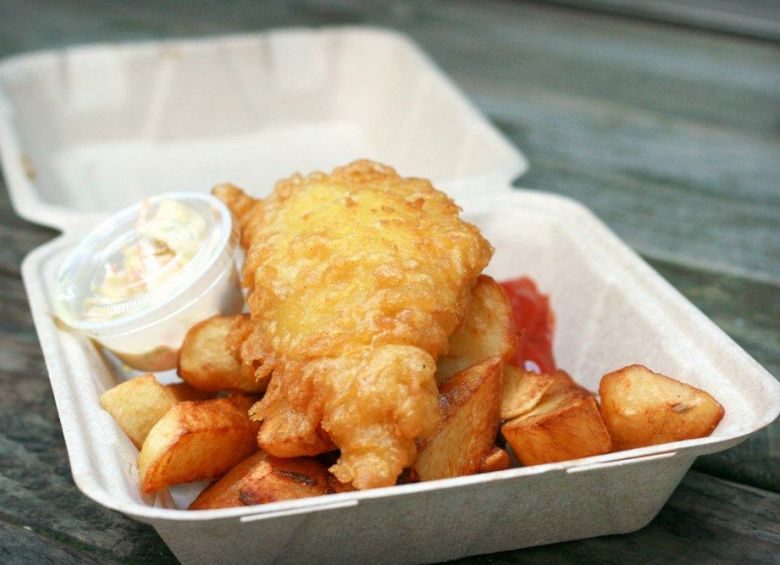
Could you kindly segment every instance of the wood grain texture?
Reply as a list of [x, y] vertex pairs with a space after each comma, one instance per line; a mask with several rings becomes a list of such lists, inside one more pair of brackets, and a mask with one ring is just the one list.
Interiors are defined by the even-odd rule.
[[[780, 271], [780, 182], [778, 122], [780, 118], [780, 47], [693, 32], [685, 34], [647, 23], [626, 26], [623, 20], [513, 5], [501, 14], [486, 10], [467, 23], [455, 19], [435, 27], [421, 40], [476, 103], [530, 158], [531, 170], [518, 184], [569, 195], [583, 201], [628, 242], [643, 253], [712, 270], [738, 273], [777, 282]], [[487, 37], [467, 32], [465, 25], [475, 25], [493, 30]], [[483, 64], [483, 52], [491, 52], [491, 65]], [[522, 30], [511, 31], [514, 21], [522, 21]]]
[[0, 559], [4, 564], [11, 565], [41, 562], [64, 564], [85, 563], [89, 564], [100, 562], [92, 555], [81, 551], [67, 544], [60, 544], [39, 535], [28, 526], [19, 527], [6, 522], [0, 522]]
[[[531, 169], [519, 184], [573, 196], [588, 205], [692, 301], [774, 374], [780, 374], [780, 141], [780, 47], [774, 44], [580, 11], [510, 2], [271, 2], [191, 3], [185, 10], [173, 2], [32, 2], [8, 0], [0, 4], [0, 55], [86, 42], [148, 39], [258, 30], [277, 26], [364, 23], [397, 28], [413, 36], [475, 102], [530, 157]], [[24, 222], [13, 214], [5, 187], [0, 185], [0, 407], [0, 562], [174, 562], [174, 558], [153, 530], [90, 502], [73, 485], [54, 404], [19, 274], [19, 262], [28, 251], [53, 237], [56, 232]], [[780, 555], [780, 499], [780, 459], [780, 424], [776, 424], [732, 450], [700, 459], [653, 523], [640, 532], [483, 557], [475, 561], [519, 562], [542, 560], [581, 562], [736, 560], [768, 562]]]
[[625, 15], [702, 29], [723, 31], [761, 39], [780, 40], [780, 4], [771, 0], [742, 0], [735, 2], [728, 0], [656, 0], [649, 2], [642, 0], [541, 0], [546, 3], [555, 4], [605, 13]]

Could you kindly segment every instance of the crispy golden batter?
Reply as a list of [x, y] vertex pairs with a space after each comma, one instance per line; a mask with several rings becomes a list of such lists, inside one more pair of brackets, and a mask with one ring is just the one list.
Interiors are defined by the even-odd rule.
[[399, 177], [393, 169], [371, 161], [357, 161], [330, 174], [316, 173], [303, 178], [299, 174], [278, 183], [269, 198], [255, 201], [230, 185], [214, 189], [242, 222], [242, 241], [247, 251], [243, 274], [254, 329], [243, 343], [241, 357], [257, 366], [257, 378], [273, 373], [267, 394], [252, 410], [255, 418], [263, 421], [258, 442], [271, 455], [288, 457], [326, 450], [334, 443], [342, 452], [332, 471], [338, 480], [361, 489], [394, 484], [399, 473], [416, 459], [415, 439], [435, 432], [440, 418], [435, 379], [435, 358], [447, 350], [448, 338], [463, 318], [474, 282], [489, 260], [493, 250], [474, 226], [459, 220], [459, 207], [425, 180]]

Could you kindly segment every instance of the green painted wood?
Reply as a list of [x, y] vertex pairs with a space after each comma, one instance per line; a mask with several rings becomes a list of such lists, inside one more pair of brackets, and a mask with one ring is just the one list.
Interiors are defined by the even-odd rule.
[[[468, 21], [452, 18], [420, 33], [418, 38], [476, 102], [530, 158], [531, 168], [519, 185], [558, 192], [582, 200], [634, 247], [648, 255], [778, 282], [780, 258], [780, 168], [777, 164], [780, 153], [780, 46], [696, 32], [686, 32], [647, 23], [627, 25], [623, 19], [600, 18], [577, 12], [548, 12], [537, 6], [511, 6], [498, 13], [486, 10]], [[491, 29], [491, 34], [470, 33], [469, 26]], [[483, 62], [487, 51], [492, 64]]]
[[[169, 1], [61, 3], [8, 0], [0, 4], [0, 56], [91, 41], [118, 41], [258, 30], [276, 26], [364, 23], [395, 27], [413, 36], [476, 103], [530, 158], [531, 170], [518, 184], [574, 196], [590, 207], [692, 301], [774, 374], [780, 374], [780, 197], [780, 47], [768, 43], [571, 10], [509, 2], [269, 2], [193, 3], [184, 10]], [[73, 484], [54, 404], [19, 274], [21, 257], [56, 234], [15, 217], [4, 186], [0, 186], [0, 439], [0, 561], [117, 562], [173, 561], [172, 555], [152, 529], [104, 509], [82, 496]], [[709, 560], [749, 559], [766, 563], [780, 553], [780, 500], [771, 491], [780, 492], [780, 432], [777, 424], [732, 450], [699, 459], [656, 520], [639, 533], [576, 542], [485, 557], [479, 561], [519, 562], [539, 559], [564, 561]]]
[[780, 4], [772, 0], [741, 0], [737, 2], [730, 0], [657, 0], [650, 2], [643, 0], [540, 0], [546, 3], [562, 5], [610, 14], [619, 14], [704, 29], [721, 31], [776, 41], [780, 40]]
[[79, 550], [66, 544], [60, 544], [39, 535], [27, 526], [18, 527], [0, 520], [0, 561], [8, 565], [48, 562], [61, 564], [90, 563], [99, 563], [94, 555]]

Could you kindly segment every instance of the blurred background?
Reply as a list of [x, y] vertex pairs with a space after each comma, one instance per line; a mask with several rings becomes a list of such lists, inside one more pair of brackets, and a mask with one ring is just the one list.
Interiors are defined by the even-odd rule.
[[[1, 0], [0, 5], [0, 57], [95, 42], [117, 42], [211, 36], [293, 26], [371, 25], [400, 30], [418, 43], [488, 119], [529, 159], [530, 169], [513, 185], [565, 194], [586, 204], [654, 267], [772, 373], [780, 376], [780, 3], [768, 0], [651, 2], [633, 0], [433, 2], [393, 1], [195, 1], [41, 1]], [[54, 404], [19, 274], [20, 260], [35, 247], [53, 238], [58, 232], [21, 220], [13, 211], [5, 184], [0, 185], [0, 388], [0, 559], [21, 562], [43, 557], [64, 562], [174, 560], [154, 530], [90, 503], [73, 486]], [[582, 541], [502, 555], [500, 560], [512, 562], [536, 558], [615, 561], [619, 559], [753, 559], [761, 562], [780, 549], [780, 425], [776, 423], [733, 450], [699, 459], [659, 517], [646, 530], [619, 538]]]

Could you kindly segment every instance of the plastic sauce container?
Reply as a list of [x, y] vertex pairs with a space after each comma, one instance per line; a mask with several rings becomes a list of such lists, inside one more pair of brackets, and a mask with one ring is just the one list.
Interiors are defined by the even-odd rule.
[[236, 263], [239, 238], [238, 226], [228, 208], [213, 196], [198, 193], [178, 192], [158, 195], [114, 214], [89, 232], [63, 262], [57, 278], [54, 295], [54, 313], [64, 325], [95, 340], [132, 368], [148, 371], [161, 371], [176, 367], [179, 348], [187, 331], [196, 323], [213, 315], [239, 313], [244, 307]]

